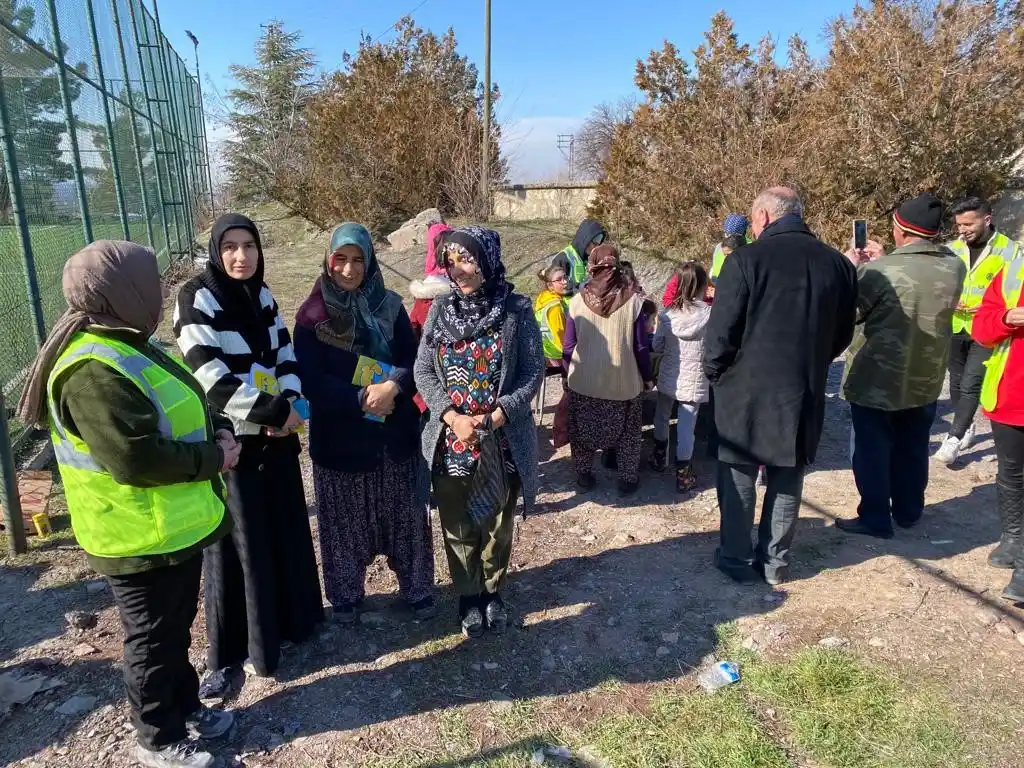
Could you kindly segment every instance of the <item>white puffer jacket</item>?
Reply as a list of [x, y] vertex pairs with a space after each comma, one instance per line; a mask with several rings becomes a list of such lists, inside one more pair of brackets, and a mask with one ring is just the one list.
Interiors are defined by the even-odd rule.
[[693, 403], [707, 402], [709, 398], [709, 383], [703, 372], [704, 333], [710, 316], [710, 307], [701, 300], [680, 309], [670, 309], [661, 311], [653, 345], [654, 353], [663, 353], [660, 364], [657, 387], [659, 392], [672, 395], [677, 401]]

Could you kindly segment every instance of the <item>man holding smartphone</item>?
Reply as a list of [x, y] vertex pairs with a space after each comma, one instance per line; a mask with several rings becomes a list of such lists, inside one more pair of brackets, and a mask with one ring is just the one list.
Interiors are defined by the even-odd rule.
[[994, 229], [991, 205], [979, 197], [970, 197], [954, 205], [953, 212], [960, 237], [948, 246], [967, 267], [968, 272], [952, 323], [953, 329], [948, 366], [950, 378], [950, 396], [954, 414], [951, 429], [934, 457], [949, 466], [972, 444], [975, 433], [974, 420], [979, 402], [986, 363], [992, 351], [971, 339], [974, 317], [982, 303], [982, 299], [993, 278], [1019, 251], [1020, 245]]
[[897, 248], [886, 256], [878, 243], [869, 240], [861, 251], [855, 249], [847, 255], [858, 265], [857, 333], [848, 351], [842, 395], [850, 404], [853, 433], [852, 469], [861, 499], [857, 518], [835, 521], [838, 528], [848, 533], [892, 539], [894, 524], [907, 529], [918, 523], [923, 513], [928, 474], [930, 429], [944, 380], [951, 328], [950, 323], [967, 270], [949, 249], [935, 242], [941, 226], [942, 206], [936, 197], [926, 194], [904, 202], [893, 215], [893, 237]]

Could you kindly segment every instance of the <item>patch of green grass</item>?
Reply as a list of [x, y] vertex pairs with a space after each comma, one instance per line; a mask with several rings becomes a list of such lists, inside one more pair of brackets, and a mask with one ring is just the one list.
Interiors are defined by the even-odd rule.
[[711, 696], [697, 694], [666, 696], [655, 700], [648, 714], [636, 712], [615, 716], [600, 722], [589, 733], [594, 751], [615, 768], [661, 768], [668, 765], [692, 768], [786, 768], [792, 765], [783, 749], [775, 744], [747, 707], [740, 691], [733, 689]]
[[868, 667], [849, 654], [841, 651], [813, 648], [798, 654], [793, 660], [781, 663], [757, 662], [745, 664], [743, 671], [743, 687], [749, 695], [776, 708], [798, 747], [814, 758], [836, 768], [929, 768], [945, 768], [967, 764], [962, 757], [965, 743], [946, 704], [938, 697], [927, 692], [912, 692], [886, 673]]
[[536, 703], [532, 700], [515, 700], [510, 707], [495, 711], [494, 718], [497, 724], [510, 736], [516, 736], [534, 729], [536, 714]]
[[437, 726], [439, 738], [446, 752], [455, 756], [463, 756], [472, 749], [471, 731], [465, 716], [460, 709], [451, 708], [442, 711], [438, 717]]

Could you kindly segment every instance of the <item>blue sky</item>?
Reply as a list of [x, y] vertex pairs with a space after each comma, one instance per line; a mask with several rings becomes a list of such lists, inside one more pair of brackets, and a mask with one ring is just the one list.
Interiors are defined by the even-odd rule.
[[[688, 54], [699, 43], [712, 15], [724, 7], [735, 22], [740, 41], [754, 43], [767, 33], [783, 43], [792, 33], [803, 35], [816, 55], [824, 52], [822, 32], [828, 20], [853, 8], [853, 0], [777, 0], [773, 3], [739, 0], [724, 6], [720, 0], [492, 0], [492, 76], [504, 92], [498, 115], [505, 129], [505, 149], [512, 166], [512, 181], [520, 182], [554, 178], [565, 166], [556, 145], [557, 134], [573, 132], [595, 104], [634, 94], [633, 78], [636, 60], [669, 39]], [[251, 63], [261, 24], [278, 17], [290, 29], [302, 32], [305, 45], [315, 51], [324, 70], [336, 69], [345, 50], [354, 51], [361, 31], [386, 38], [394, 21], [411, 10], [419, 26], [441, 32], [451, 25], [455, 29], [461, 51], [482, 68], [484, 0], [166, 0], [159, 6], [163, 30], [179, 53], [191, 55], [191, 45], [183, 31], [190, 28], [198, 37], [205, 84], [207, 73], [222, 92], [231, 84], [226, 72], [230, 63]]]

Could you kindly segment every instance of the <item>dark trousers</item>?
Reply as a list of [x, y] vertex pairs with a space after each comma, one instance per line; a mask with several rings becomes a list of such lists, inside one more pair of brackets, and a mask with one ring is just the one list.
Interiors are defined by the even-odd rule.
[[978, 407], [985, 370], [985, 364], [992, 351], [974, 341], [969, 334], [955, 334], [951, 340], [948, 367], [950, 378], [950, 399], [954, 410], [954, 414], [950, 435], [962, 439], [973, 422]]
[[107, 577], [122, 621], [124, 634], [124, 677], [131, 715], [140, 743], [148, 749], [159, 749], [187, 738], [185, 718], [200, 708], [198, 675], [189, 660], [188, 652], [191, 642], [190, 630], [198, 609], [202, 556], [198, 555], [185, 562], [132, 575]]
[[764, 564], [766, 576], [785, 577], [789, 564], [791, 548], [800, 507], [804, 474], [804, 467], [766, 467], [766, 492], [758, 532], [757, 548], [752, 544], [751, 535], [757, 498], [756, 485], [758, 466], [718, 462], [717, 490], [720, 513], [720, 541], [719, 564], [725, 568], [742, 569], [749, 566], [756, 560]]
[[436, 473], [432, 479], [448, 564], [454, 587], [461, 598], [475, 596], [486, 593], [498, 593], [506, 579], [513, 546], [515, 510], [521, 486], [518, 474], [509, 475], [509, 491], [504, 504], [493, 517], [482, 525], [471, 517], [468, 507], [471, 484], [471, 477], [454, 477]]
[[861, 498], [857, 513], [866, 526], [880, 532], [891, 533], [893, 520], [902, 527], [910, 527], [919, 521], [923, 513], [928, 478], [930, 429], [935, 417], [936, 403], [897, 411], [887, 411], [851, 404], [853, 435], [853, 450], [852, 463], [855, 481]]

